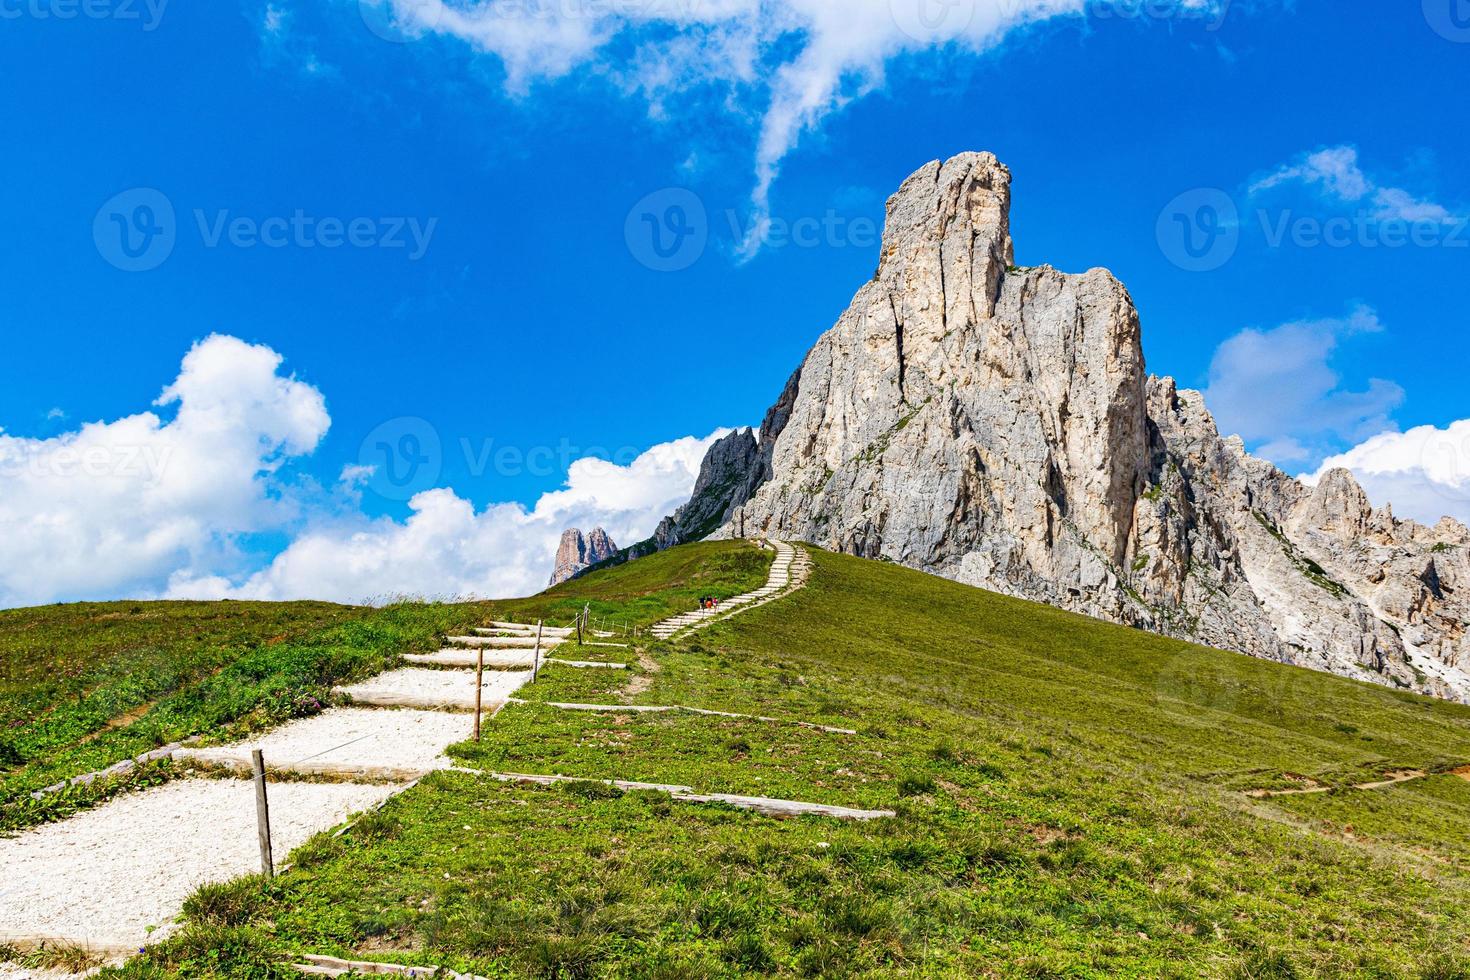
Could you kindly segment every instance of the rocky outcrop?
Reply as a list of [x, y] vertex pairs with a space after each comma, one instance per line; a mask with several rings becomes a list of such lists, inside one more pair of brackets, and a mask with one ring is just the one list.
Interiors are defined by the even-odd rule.
[[603, 528], [599, 527], [585, 535], [578, 529], [568, 529], [563, 533], [558, 549], [549, 585], [555, 586], [576, 577], [591, 567], [612, 558], [618, 554], [618, 548]]
[[722, 536], [768, 533], [866, 557], [887, 559], [1002, 592], [1249, 654], [1461, 700], [1470, 700], [1470, 531], [1450, 520], [1429, 529], [1373, 508], [1349, 474], [1338, 470], [1311, 488], [1246, 453], [1238, 437], [1221, 437], [1199, 394], [1146, 374], [1137, 312], [1125, 287], [1104, 269], [1069, 276], [1050, 267], [1015, 267], [1009, 225], [1011, 173], [990, 154], [967, 154], [922, 168], [890, 200], [879, 268], [832, 329], [819, 339], [768, 415], [758, 440], [743, 432], [712, 450], [693, 500], [667, 523], [668, 544], [704, 536], [717, 520]]
[[[759, 464], [760, 454], [755, 435], [749, 428], [732, 433], [713, 444], [706, 454], [690, 500], [673, 515], [664, 519], [655, 532], [654, 539], [659, 550], [706, 538], [731, 520], [735, 504], [749, 498], [759, 484], [760, 474], [764, 472]], [[738, 536], [741, 532], [739, 526], [734, 529]]]

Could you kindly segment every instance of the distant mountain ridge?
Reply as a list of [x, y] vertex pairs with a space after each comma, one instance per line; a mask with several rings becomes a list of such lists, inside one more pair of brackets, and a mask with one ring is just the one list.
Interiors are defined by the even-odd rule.
[[698, 538], [771, 534], [861, 556], [887, 559], [968, 583], [1230, 650], [1470, 702], [1470, 531], [1448, 517], [1433, 527], [1396, 519], [1389, 508], [1374, 509], [1349, 472], [1333, 471], [1311, 488], [1246, 452], [1239, 438], [1221, 436], [1200, 395], [1145, 371], [1138, 314], [1125, 287], [1104, 269], [1069, 276], [1049, 267], [1016, 268], [1009, 226], [1011, 173], [989, 153], [969, 153], [919, 169], [888, 202], [880, 266], [834, 327], [819, 339], [767, 415], [759, 434], [739, 431], [711, 447], [692, 498], [645, 546], [663, 547]]
[[588, 569], [618, 554], [618, 548], [604, 529], [597, 526], [588, 535], [575, 528], [564, 531], [558, 549], [549, 585], [555, 586], [576, 577]]

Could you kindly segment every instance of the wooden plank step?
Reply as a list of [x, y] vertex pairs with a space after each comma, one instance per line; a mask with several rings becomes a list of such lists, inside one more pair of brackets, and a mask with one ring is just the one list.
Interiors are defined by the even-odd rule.
[[728, 794], [701, 794], [686, 786], [605, 779], [587, 779], [570, 776], [488, 772], [457, 767], [453, 771], [484, 776], [504, 782], [547, 786], [575, 782], [595, 782], [625, 790], [649, 790], [668, 793], [674, 801], [690, 803], [716, 803], [753, 811], [763, 815], [782, 819], [806, 816], [820, 816], [843, 820], [864, 821], [895, 818], [896, 812], [888, 810], [869, 810], [791, 800]]
[[[447, 638], [449, 643], [458, 647], [481, 648], [532, 649], [537, 645], [536, 637], [508, 636], [452, 636]], [[540, 644], [544, 650], [566, 643], [565, 638], [543, 638]]]
[[[405, 655], [403, 659], [410, 664], [430, 665], [442, 667], [473, 668], [477, 666], [478, 654], [474, 651], [461, 649], [457, 650], [452, 649], [430, 654], [415, 654]], [[526, 670], [533, 666], [532, 652], [528, 651], [521, 655], [507, 655], [485, 654], [484, 664], [487, 670]], [[543, 663], [547, 660], [543, 657]]]
[[[476, 707], [473, 693], [461, 696], [431, 696], [402, 692], [345, 692], [355, 707], [408, 708], [422, 710], [472, 713]], [[484, 712], [493, 714], [507, 702], [503, 700], [482, 699], [481, 707]]]
[[887, 810], [868, 810], [787, 800], [726, 794], [673, 794], [673, 798], [682, 802], [705, 803], [720, 803], [782, 819], [804, 816], [823, 816], [842, 820], [863, 821], [895, 818], [897, 813]]
[[[361, 782], [382, 783], [410, 782], [423, 777], [433, 770], [427, 767], [411, 767], [307, 761], [293, 763], [273, 764], [268, 762], [267, 772], [282, 775], [318, 776]], [[246, 775], [253, 775], [253, 764], [248, 754], [236, 755], [237, 750], [221, 749], [180, 750], [174, 757], [176, 761], [214, 767]]]

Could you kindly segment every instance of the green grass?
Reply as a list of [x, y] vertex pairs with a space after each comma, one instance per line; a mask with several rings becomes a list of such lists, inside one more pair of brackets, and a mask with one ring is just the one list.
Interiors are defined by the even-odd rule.
[[70, 605], [0, 612], [0, 831], [13, 830], [68, 815], [122, 789], [150, 785], [167, 776], [167, 764], [151, 766], [117, 782], [69, 789], [34, 801], [30, 792], [190, 736], [234, 737], [318, 711], [329, 702], [332, 685], [378, 672], [403, 653], [432, 649], [445, 632], [462, 630], [484, 618], [484, 610], [468, 606], [405, 604], [374, 610], [305, 603], [120, 603]]
[[[818, 553], [811, 587], [677, 644], [652, 644], [636, 675], [638, 703], [679, 703], [855, 727], [858, 735], [691, 715], [569, 715], [534, 703], [502, 710], [480, 743], [453, 750], [470, 767], [689, 784], [702, 791], [750, 793], [896, 810], [897, 819], [864, 825], [815, 818], [787, 821], [580, 783], [551, 789], [506, 785], [467, 773], [437, 773], [341, 838], [317, 837], [295, 853], [296, 868], [275, 882], [206, 895], [184, 935], [129, 965], [122, 976], [279, 976], [281, 957], [308, 951], [450, 966], [490, 977], [1470, 977], [1470, 883], [1463, 855], [1470, 846], [1470, 783], [1448, 775], [1380, 791], [1250, 800], [1240, 790], [1286, 784], [1297, 773], [1340, 787], [1395, 768], [1443, 771], [1470, 762], [1470, 708], [1168, 640], [965, 587], [889, 565]], [[496, 614], [595, 597], [611, 616], [678, 604], [658, 595], [657, 566], [599, 572], [529, 604], [496, 604]], [[530, 696], [540, 700], [618, 699], [628, 679], [550, 668]], [[674, 551], [661, 567], [684, 595], [696, 552]], [[614, 579], [618, 574], [643, 576], [638, 590]]]

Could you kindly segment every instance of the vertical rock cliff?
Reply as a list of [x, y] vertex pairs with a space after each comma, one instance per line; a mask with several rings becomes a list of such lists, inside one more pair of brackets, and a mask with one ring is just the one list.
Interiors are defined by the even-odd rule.
[[660, 530], [661, 547], [705, 536], [771, 533], [866, 557], [888, 559], [972, 584], [1240, 652], [1457, 699], [1470, 700], [1470, 531], [1452, 520], [1428, 529], [1373, 508], [1347, 472], [1334, 472], [1311, 488], [1246, 453], [1239, 439], [1221, 437], [1199, 394], [1146, 374], [1137, 312], [1125, 287], [1102, 268], [1077, 275], [1014, 265], [1009, 223], [1011, 174], [991, 154], [971, 153], [921, 168], [889, 200], [879, 268], [834, 327], [818, 340], [767, 416], [758, 439], [742, 432], [712, 449], [693, 500]]

